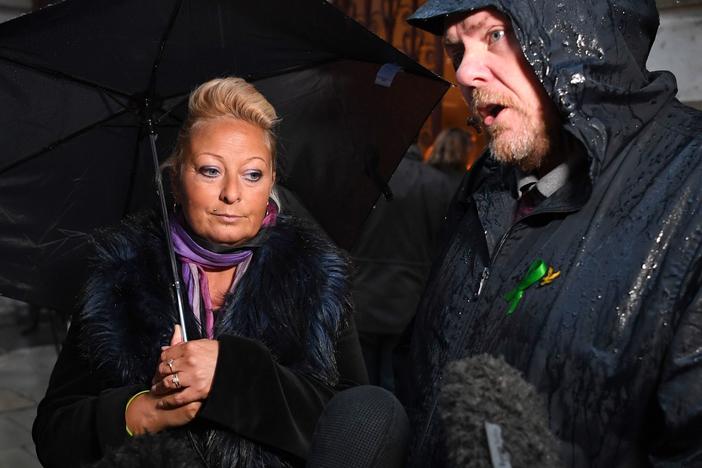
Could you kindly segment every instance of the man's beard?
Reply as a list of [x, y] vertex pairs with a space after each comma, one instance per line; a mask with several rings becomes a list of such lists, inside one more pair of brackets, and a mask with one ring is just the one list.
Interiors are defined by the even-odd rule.
[[507, 110], [515, 114], [507, 124], [498, 123], [496, 119], [486, 130], [490, 136], [489, 149], [494, 158], [503, 163], [517, 165], [523, 172], [532, 172], [540, 166], [551, 150], [551, 139], [544, 120], [530, 117], [528, 112], [512, 99], [499, 93], [492, 92], [486, 89], [481, 88], [472, 90], [472, 111], [474, 116], [481, 116], [478, 112], [479, 107], [491, 104], [497, 104], [506, 108], [501, 111]]

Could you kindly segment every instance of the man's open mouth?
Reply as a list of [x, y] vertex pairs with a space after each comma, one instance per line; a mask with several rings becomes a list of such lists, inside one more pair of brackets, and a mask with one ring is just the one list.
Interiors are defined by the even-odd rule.
[[489, 104], [484, 106], [479, 106], [478, 110], [481, 117], [485, 126], [490, 126], [494, 121], [497, 117], [501, 111], [506, 107], [499, 104]]

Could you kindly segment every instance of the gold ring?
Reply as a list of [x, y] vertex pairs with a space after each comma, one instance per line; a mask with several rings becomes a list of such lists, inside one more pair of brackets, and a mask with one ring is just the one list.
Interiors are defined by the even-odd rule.
[[173, 366], [174, 360], [175, 359], [169, 359], [166, 364], [167, 364], [170, 370], [170, 373], [173, 374], [174, 372]]
[[171, 379], [176, 388], [180, 388], [181, 386], [178, 375], [176, 372], [175, 374], [173, 374]]

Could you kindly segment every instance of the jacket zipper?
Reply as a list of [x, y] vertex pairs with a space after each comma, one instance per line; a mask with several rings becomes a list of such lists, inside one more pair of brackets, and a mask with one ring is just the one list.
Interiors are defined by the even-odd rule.
[[514, 225], [512, 225], [503, 235], [498, 243], [497, 247], [495, 250], [494, 254], [490, 260], [489, 265], [485, 267], [482, 272], [478, 288], [476, 294], [475, 292], [474, 300], [478, 299], [483, 289], [485, 283], [489, 277], [491, 269], [502, 247], [510, 233]]
[[[511, 233], [512, 229], [520, 222], [525, 219], [536, 214], [543, 214], [541, 213], [535, 212], [521, 219], [516, 223], [512, 224], [501, 238], [489, 262], [489, 266], [484, 268], [481, 277], [478, 289], [475, 294], [474, 301], [480, 296], [484, 285], [490, 275], [490, 271], [504, 244], [507, 238]], [[431, 422], [433, 420], [436, 409], [438, 403], [438, 399], [435, 399], [425, 424], [422, 437], [419, 443], [420, 448], [424, 445]], [[565, 210], [560, 210], [546, 211], [543, 213], [564, 213], [574, 211], [572, 210]]]
[[474, 296], [474, 300], [478, 299], [483, 289], [485, 283], [490, 276], [490, 272], [506, 240], [515, 226], [524, 220], [536, 214], [550, 213], [561, 213], [570, 212], [573, 210], [554, 210], [552, 211], [545, 211], [541, 213], [536, 211], [522, 218], [516, 223], [512, 224], [501, 238], [491, 258], [488, 266], [484, 268], [481, 274], [481, 277], [478, 288]]

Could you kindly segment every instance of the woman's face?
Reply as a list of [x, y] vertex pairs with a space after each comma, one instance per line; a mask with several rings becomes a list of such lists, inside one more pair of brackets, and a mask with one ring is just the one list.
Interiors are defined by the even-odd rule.
[[196, 234], [213, 242], [232, 245], [242, 243], [256, 235], [261, 226], [275, 177], [271, 152], [266, 146], [264, 130], [245, 121], [224, 117], [196, 125], [191, 132], [189, 144], [185, 149], [176, 195], [177, 200], [182, 206], [185, 219]]

